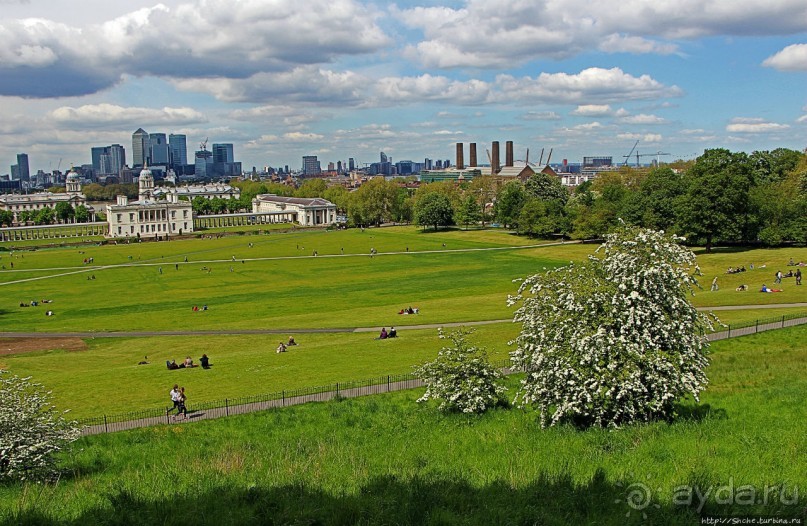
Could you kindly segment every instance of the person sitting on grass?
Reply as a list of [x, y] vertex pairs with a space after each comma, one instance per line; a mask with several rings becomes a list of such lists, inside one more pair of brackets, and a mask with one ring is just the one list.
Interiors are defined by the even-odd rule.
[[276, 353], [279, 353], [286, 352], [286, 345], [282, 342], [280, 342], [279, 345], [276, 350]]
[[184, 367], [187, 368], [193, 368], [194, 366], [193, 361], [190, 356], [187, 356], [183, 363]]
[[175, 370], [180, 368], [179, 365], [176, 364], [175, 360], [170, 360], [169, 362], [167, 359], [166, 363], [167, 369], [171, 370]]
[[378, 338], [379, 339], [386, 339], [388, 338], [388, 334], [386, 330], [386, 328], [382, 328], [382, 329]]
[[397, 336], [397, 332], [395, 328], [393, 327], [392, 326], [388, 334], [388, 338], [396, 338]]
[[296, 346], [297, 344], [293, 336], [289, 336], [287, 346]]
[[204, 369], [209, 369], [210, 367], [209, 359], [207, 355], [203, 354], [199, 361], [200, 361], [201, 367]]
[[748, 290], [748, 286], [744, 284], [740, 285], [736, 288], [736, 291], [746, 291]]

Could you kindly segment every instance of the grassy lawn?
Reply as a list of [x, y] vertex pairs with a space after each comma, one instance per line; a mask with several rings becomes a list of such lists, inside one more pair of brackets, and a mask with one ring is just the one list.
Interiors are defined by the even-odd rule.
[[[675, 421], [630, 426], [614, 431], [565, 427], [540, 429], [531, 410], [499, 409], [480, 417], [441, 415], [430, 405], [416, 405], [417, 391], [293, 407], [195, 424], [159, 427], [85, 438], [63, 459], [66, 472], [57, 485], [0, 485], [0, 523], [9, 524], [404, 524], [700, 524], [698, 512], [714, 515], [804, 517], [807, 458], [807, 326], [715, 343], [708, 373], [711, 381], [699, 404], [684, 400]], [[625, 500], [636, 488], [647, 488], [649, 498], [641, 510], [632, 509]], [[707, 496], [701, 504], [697, 496], [682, 506], [682, 485]], [[738, 488], [751, 486], [757, 503], [739, 497]]]
[[[396, 326], [512, 318], [505, 297], [517, 289], [513, 280], [573, 260], [583, 260], [596, 245], [568, 244], [530, 248], [536, 242], [499, 230], [427, 232], [411, 227], [339, 231], [305, 230], [151, 243], [55, 248], [1, 254], [0, 264], [15, 263], [15, 269], [0, 272], [0, 321], [6, 330], [48, 333], [53, 331], [288, 329]], [[275, 355], [274, 348], [289, 335], [209, 335], [87, 340], [84, 351], [63, 351], [56, 342], [49, 350], [13, 355], [14, 343], [0, 340], [1, 366], [19, 375], [30, 375], [53, 391], [57, 404], [79, 417], [161, 407], [173, 382], [185, 384], [194, 401], [206, 401], [406, 372], [435, 354], [440, 346], [435, 330], [402, 331], [399, 341], [375, 342], [372, 333], [296, 334], [301, 346], [286, 354]], [[748, 310], [716, 312], [724, 323], [740, 323], [807, 310], [803, 307], [792, 309], [755, 309], [755, 304], [807, 302], [806, 291], [785, 280], [783, 293], [734, 292], [734, 282], [754, 283], [791, 259], [807, 261], [807, 248], [770, 250], [724, 250], [698, 256], [706, 289], [692, 297], [696, 306], [747, 305]], [[507, 342], [517, 334], [518, 326], [506, 324], [479, 327], [476, 338], [495, 357], [506, 358]], [[214, 370], [166, 371], [164, 361], [190, 356], [196, 360], [206, 352], [215, 364]], [[727, 266], [753, 263], [764, 268], [737, 275], [722, 274]], [[18, 303], [46, 298], [54, 301], [46, 306], [21, 308]], [[396, 312], [409, 305], [419, 307], [418, 316], [400, 316]], [[708, 292], [710, 279], [719, 273], [720, 291]], [[193, 312], [191, 307], [208, 304], [208, 311]], [[147, 355], [151, 365], [136, 366]], [[45, 309], [53, 309], [56, 316], [44, 317]], [[370, 247], [379, 253], [370, 259]], [[92, 256], [93, 265], [82, 263]]]

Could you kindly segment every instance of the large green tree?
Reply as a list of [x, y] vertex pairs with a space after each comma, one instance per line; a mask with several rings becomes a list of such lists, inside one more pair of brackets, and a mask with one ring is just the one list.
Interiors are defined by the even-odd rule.
[[66, 202], [58, 202], [55, 207], [55, 215], [57, 219], [63, 223], [67, 223], [71, 218], [75, 216], [75, 211], [73, 207], [70, 203]]
[[455, 218], [457, 224], [463, 224], [467, 230], [468, 225], [478, 223], [482, 218], [482, 211], [480, 210], [480, 206], [475, 196], [468, 194], [462, 202], [456, 211]]
[[693, 235], [705, 241], [706, 251], [710, 252], [715, 240], [738, 241], [745, 238], [752, 223], [749, 213], [749, 191], [752, 183], [751, 166], [745, 153], [733, 153], [725, 149], [711, 149], [704, 152], [686, 173], [685, 182], [686, 191], [679, 200], [679, 225], [682, 233]]
[[415, 208], [415, 219], [417, 224], [422, 226], [433, 225], [436, 231], [439, 226], [446, 226], [453, 223], [453, 211], [449, 198], [440, 193], [434, 192], [426, 195], [416, 201]]
[[80, 223], [88, 222], [90, 218], [90, 214], [88, 208], [84, 205], [78, 205], [75, 209], [75, 220]]
[[11, 226], [13, 222], [14, 216], [13, 212], [6, 210], [0, 210], [0, 225]]
[[522, 208], [527, 199], [522, 183], [518, 181], [511, 181], [502, 186], [496, 198], [496, 202], [494, 206], [494, 218], [506, 227], [517, 226], [518, 219]]

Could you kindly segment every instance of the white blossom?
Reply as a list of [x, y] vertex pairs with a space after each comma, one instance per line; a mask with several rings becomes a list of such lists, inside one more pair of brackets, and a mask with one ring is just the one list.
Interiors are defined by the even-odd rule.
[[674, 401], [687, 394], [697, 398], [708, 382], [704, 369], [708, 365], [706, 332], [713, 330], [711, 319], [697, 312], [688, 299], [696, 282], [690, 273], [696, 269], [694, 253], [679, 244], [682, 239], [651, 230], [621, 227], [583, 264], [572, 264], [527, 278], [520, 284], [517, 297], [520, 304], [513, 319], [523, 325], [510, 358], [515, 366], [527, 372], [516, 398], [519, 405], [533, 405], [539, 410], [542, 425], [547, 426], [566, 421], [608, 427], [670, 415]]

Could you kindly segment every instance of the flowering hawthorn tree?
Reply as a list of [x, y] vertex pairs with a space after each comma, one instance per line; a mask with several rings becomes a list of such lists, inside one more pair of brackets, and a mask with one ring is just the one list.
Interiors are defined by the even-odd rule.
[[467, 413], [480, 413], [497, 404], [506, 389], [496, 382], [503, 375], [489, 363], [485, 350], [471, 345], [465, 340], [474, 330], [460, 329], [445, 335], [439, 330], [439, 338], [452, 340], [454, 346], [445, 346], [441, 348], [436, 359], [417, 368], [415, 374], [425, 382], [427, 387], [426, 392], [417, 402], [423, 402], [433, 398], [441, 400], [438, 409], [445, 412], [456, 411]]
[[689, 271], [697, 269], [694, 253], [677, 243], [683, 239], [657, 231], [620, 226], [597, 251], [603, 257], [590, 256], [587, 263], [569, 265], [527, 278], [520, 285], [518, 295], [509, 297], [508, 305], [520, 304], [513, 319], [523, 325], [511, 358], [513, 364], [527, 372], [515, 400], [520, 405], [534, 405], [540, 412], [541, 425], [546, 426], [568, 421], [587, 426], [615, 427], [635, 421], [643, 421], [671, 415], [674, 401], [689, 393], [696, 399], [708, 382], [706, 375], [708, 342], [705, 335], [714, 329], [711, 320], [693, 307], [688, 298], [697, 283]]
[[44, 478], [54, 474], [55, 468], [53, 455], [80, 435], [76, 422], [66, 421], [50, 402], [50, 392], [45, 392], [40, 385], [30, 382], [30, 378], [21, 378], [0, 369], [0, 478], [23, 480]]

